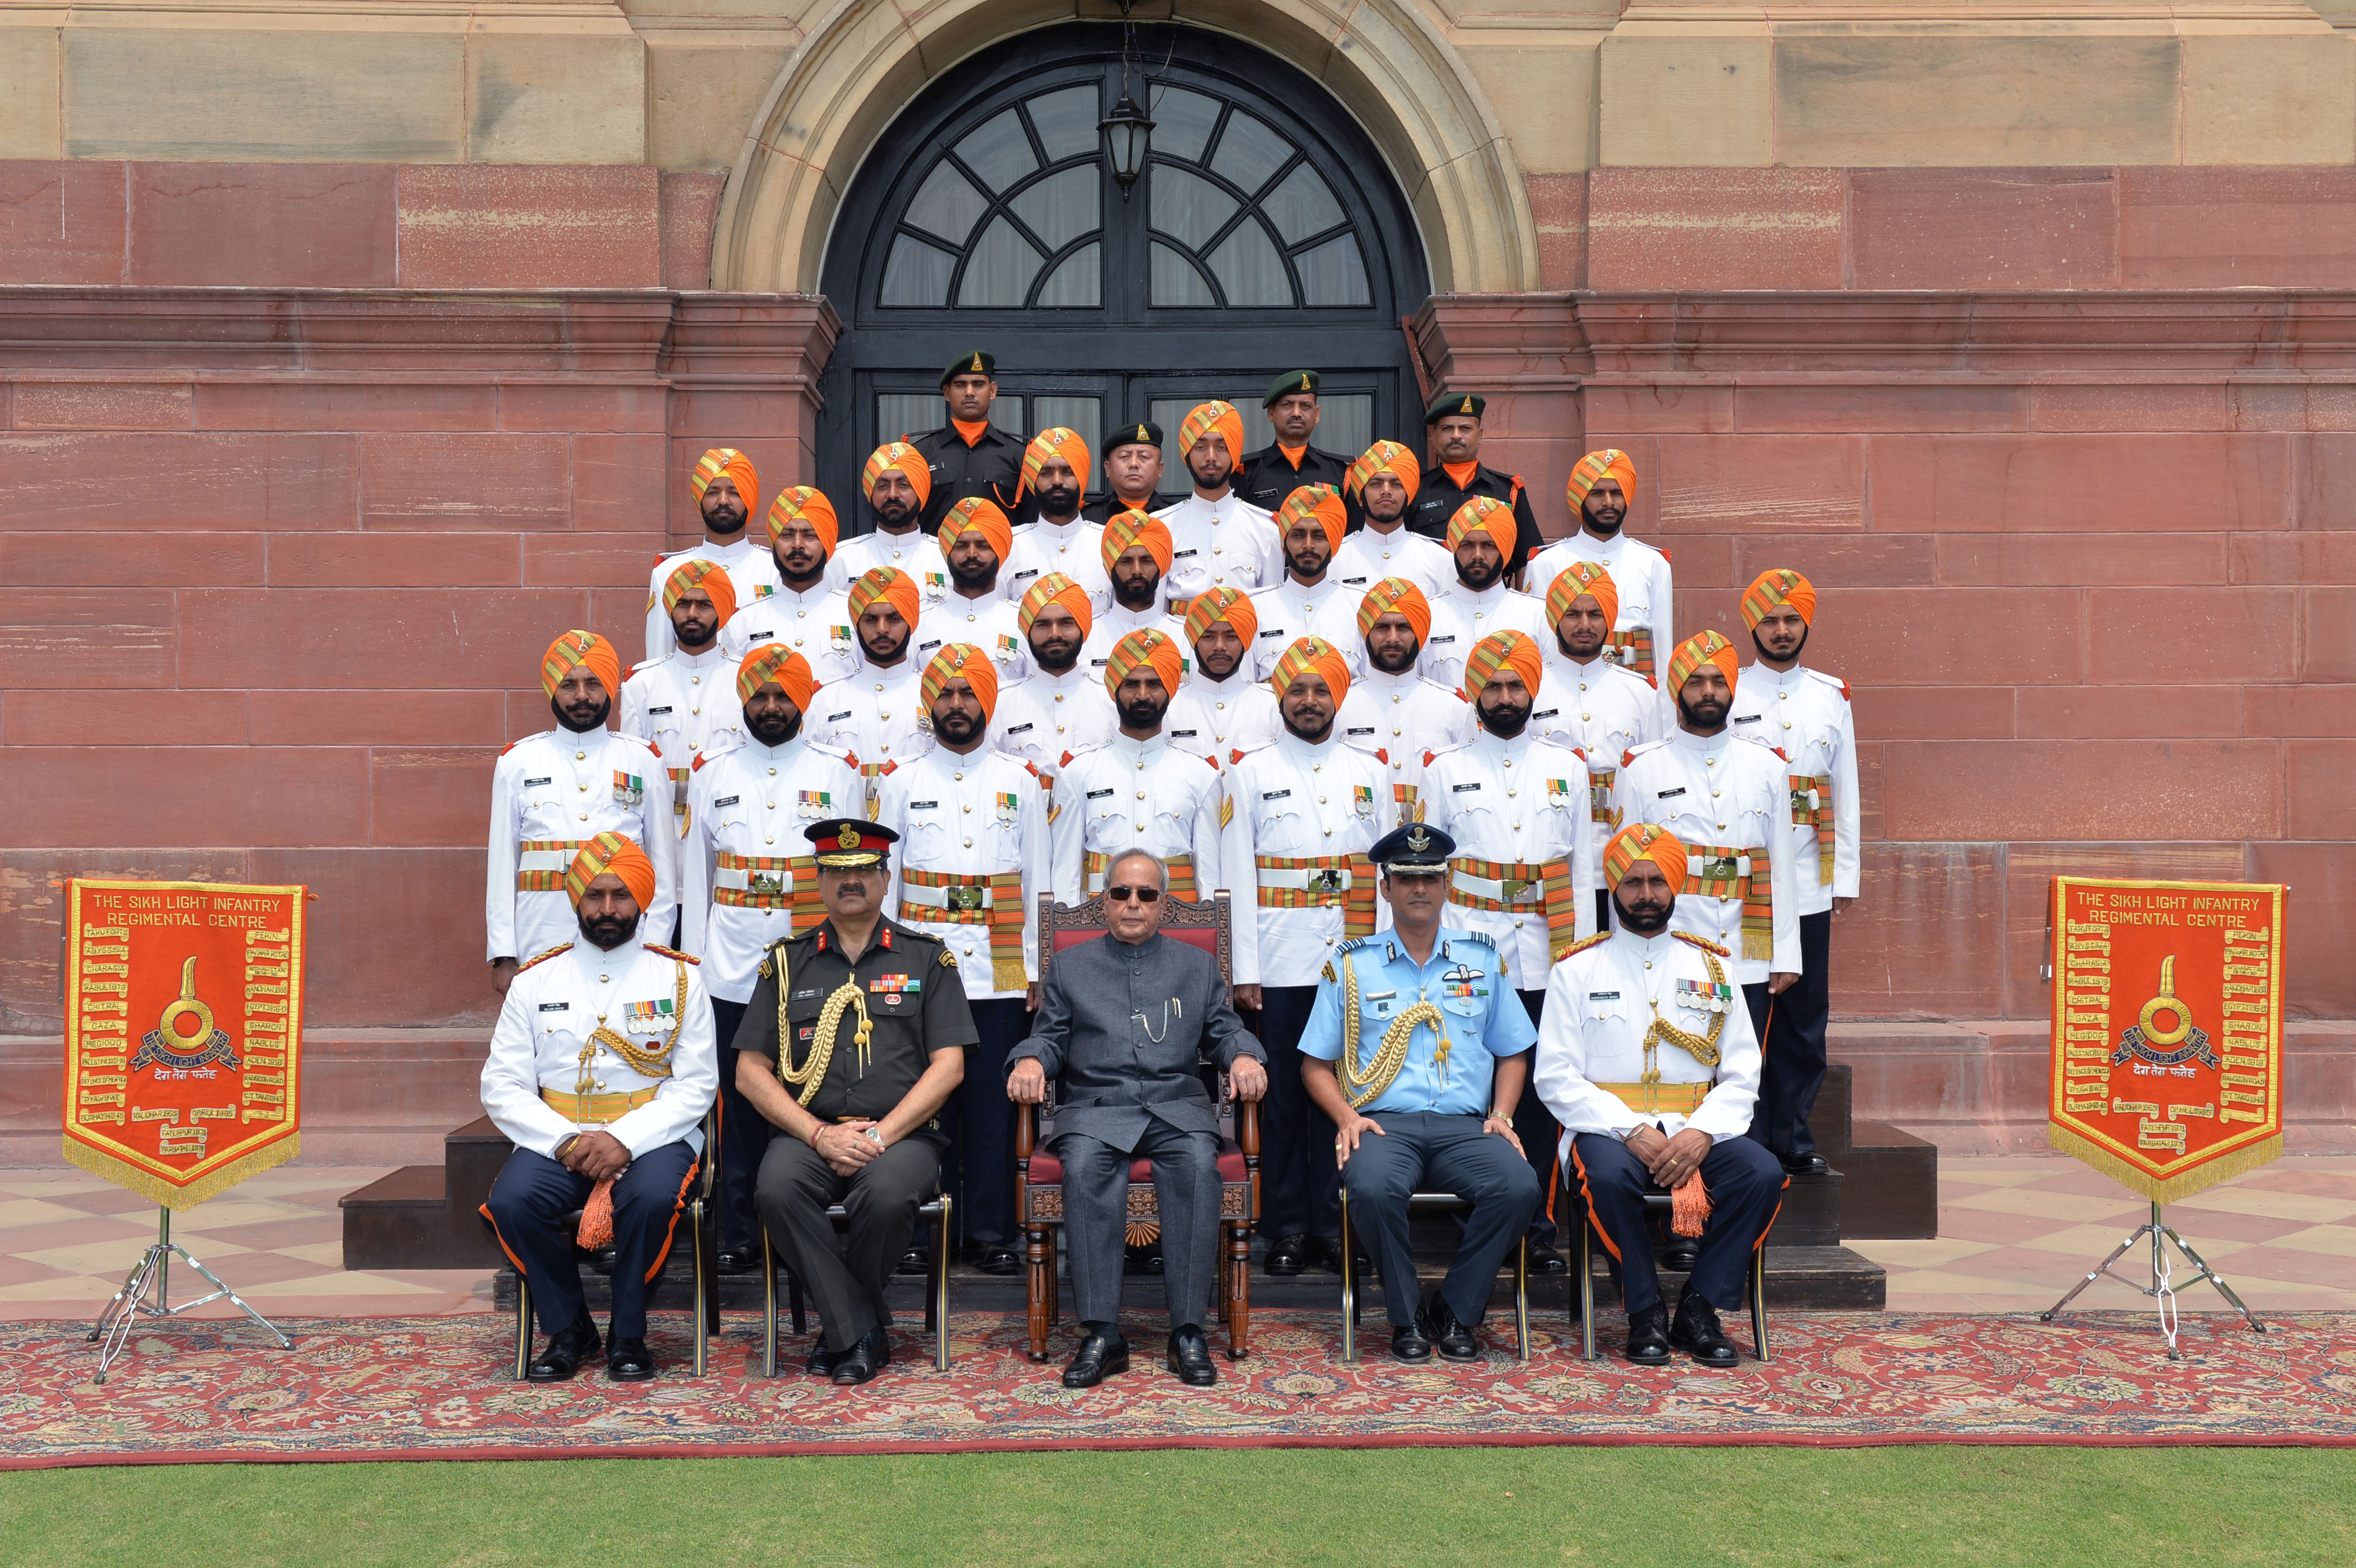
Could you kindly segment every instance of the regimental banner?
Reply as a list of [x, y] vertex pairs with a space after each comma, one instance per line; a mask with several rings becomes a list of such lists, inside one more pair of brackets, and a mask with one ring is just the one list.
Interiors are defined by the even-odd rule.
[[305, 888], [73, 879], [66, 885], [64, 1156], [68, 1161], [174, 1209], [185, 1209], [298, 1154]]
[[2120, 880], [2055, 877], [2051, 894], [2051, 966], [2053, 997], [2050, 1142], [2160, 1204], [2276, 1158], [2283, 1149], [2282, 1017], [2285, 887], [2276, 884]]

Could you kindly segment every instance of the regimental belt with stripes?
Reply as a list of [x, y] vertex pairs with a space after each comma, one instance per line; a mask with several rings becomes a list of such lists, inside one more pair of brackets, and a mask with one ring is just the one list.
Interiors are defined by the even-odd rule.
[[814, 927], [821, 913], [814, 860], [809, 855], [784, 858], [738, 856], [723, 851], [715, 854], [712, 895], [714, 904], [726, 907], [790, 912], [790, 931], [797, 936]]
[[606, 1125], [620, 1119], [625, 1115], [651, 1102], [657, 1095], [659, 1085], [626, 1093], [582, 1093], [542, 1086], [540, 1092], [543, 1102], [577, 1124]]
[[970, 875], [924, 871], [903, 866], [900, 871], [903, 918], [916, 924], [944, 923], [987, 926], [992, 966], [992, 989], [999, 992], [1023, 991], [1028, 983], [1022, 948], [1024, 912], [1019, 871]]
[[1818, 855], [1820, 882], [1829, 886], [1834, 880], [1835, 848], [1835, 817], [1832, 782], [1829, 775], [1788, 775], [1791, 795], [1792, 820], [1795, 826], [1814, 827]]
[[1745, 847], [1701, 846], [1688, 848], [1687, 874], [1682, 894], [1742, 900], [1740, 956], [1746, 961], [1772, 961], [1772, 867], [1766, 851]]
[[1612, 792], [1616, 774], [1615, 769], [1595, 767], [1590, 764], [1589, 771], [1591, 822], [1610, 827], [1616, 827], [1618, 814], [1613, 808]]
[[[1169, 878], [1168, 891], [1172, 897], [1195, 901], [1198, 897], [1191, 855], [1164, 858]], [[1084, 897], [1102, 893], [1107, 884], [1111, 855], [1091, 851], [1086, 854]]]
[[1631, 1110], [1641, 1115], [1671, 1114], [1689, 1116], [1702, 1104], [1714, 1085], [1712, 1082], [1679, 1083], [1655, 1082], [1629, 1083], [1598, 1083], [1593, 1086], [1620, 1099]]
[[1468, 908], [1496, 912], [1543, 913], [1547, 923], [1550, 962], [1560, 958], [1576, 939], [1577, 903], [1571, 883], [1571, 866], [1568, 858], [1533, 864], [1457, 858], [1451, 859], [1451, 901]]
[[516, 886], [518, 891], [563, 892], [563, 878], [574, 857], [586, 841], [519, 841], [518, 847]]
[[1376, 877], [1371, 859], [1363, 853], [1322, 858], [1255, 856], [1258, 907], [1274, 909], [1341, 909], [1345, 940], [1372, 934], [1376, 922]]
[[691, 768], [666, 768], [674, 790], [674, 815], [681, 819], [681, 832], [685, 831], [685, 819], [689, 811], [688, 796]]
[[1606, 655], [1611, 660], [1640, 675], [1656, 686], [1653, 635], [1650, 626], [1640, 626], [1611, 633], [1606, 639], [1606, 647], [1622, 651]]

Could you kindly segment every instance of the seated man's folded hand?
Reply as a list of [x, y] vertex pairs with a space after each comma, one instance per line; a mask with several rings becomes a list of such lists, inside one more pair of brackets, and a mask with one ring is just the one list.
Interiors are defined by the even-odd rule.
[[572, 1145], [565, 1163], [579, 1175], [591, 1181], [601, 1181], [618, 1177], [631, 1163], [631, 1154], [627, 1147], [607, 1132], [596, 1130], [584, 1135]]
[[1246, 1055], [1237, 1055], [1229, 1071], [1229, 1093], [1232, 1099], [1238, 1102], [1258, 1102], [1264, 1097], [1268, 1085], [1268, 1076], [1264, 1066], [1258, 1059]]
[[1036, 1104], [1044, 1102], [1046, 1082], [1043, 1065], [1037, 1058], [1020, 1058], [1008, 1076], [1007, 1091], [1010, 1100], [1017, 1104]]

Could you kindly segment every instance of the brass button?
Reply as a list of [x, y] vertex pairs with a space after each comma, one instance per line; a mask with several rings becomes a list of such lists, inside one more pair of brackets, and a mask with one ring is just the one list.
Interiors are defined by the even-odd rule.
[[691, 677], [691, 684], [700, 685], [700, 677]]
[[774, 836], [765, 838], [765, 842], [773, 846], [775, 842]]
[[971, 808], [969, 804], [962, 806], [961, 809], [965, 814], [970, 814]]
[[584, 813], [580, 815], [580, 820], [585, 823], [589, 819], [588, 815]]
[[969, 838], [965, 838], [963, 842], [964, 847], [970, 848], [974, 842]]

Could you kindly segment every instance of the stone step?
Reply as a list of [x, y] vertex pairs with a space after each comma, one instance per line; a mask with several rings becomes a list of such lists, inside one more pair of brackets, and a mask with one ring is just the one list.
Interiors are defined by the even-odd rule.
[[1939, 1149], [1935, 1144], [1885, 1124], [1868, 1121], [1855, 1124], [1855, 1145], [1840, 1157], [1842, 1169], [1852, 1180], [1846, 1188], [1840, 1225], [1847, 1239], [1927, 1239], [1936, 1237], [1938, 1215], [1937, 1171]]

